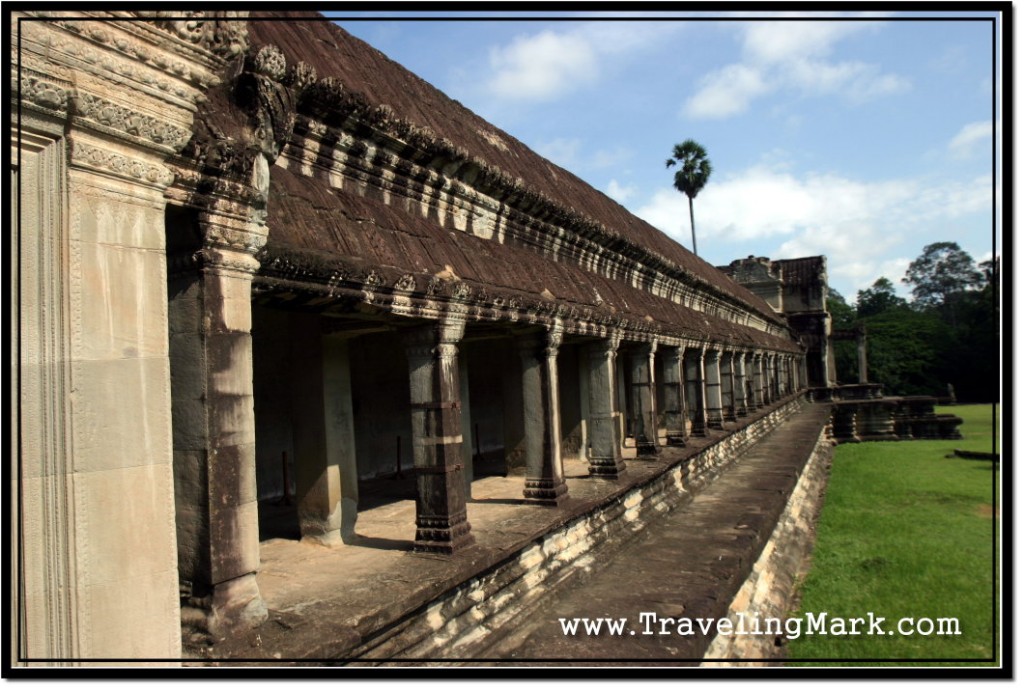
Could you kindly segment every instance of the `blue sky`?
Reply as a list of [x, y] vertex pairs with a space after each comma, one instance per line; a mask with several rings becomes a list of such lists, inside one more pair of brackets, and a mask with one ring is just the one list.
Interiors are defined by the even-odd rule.
[[827, 254], [831, 284], [852, 303], [858, 291], [885, 275], [905, 294], [901, 280], [908, 264], [932, 241], [956, 241], [978, 261], [993, 255], [992, 143], [999, 130], [993, 119], [993, 26], [990, 13], [963, 14], [938, 22], [936, 13], [877, 15], [806, 13], [799, 15], [828, 21], [794, 21], [791, 15], [633, 14], [627, 22], [596, 13], [532, 14], [530, 19], [471, 13], [482, 21], [409, 21], [458, 13], [349, 13], [339, 24], [546, 157], [567, 168], [689, 248], [691, 244], [687, 199], [674, 189], [666, 161], [675, 143], [691, 137], [705, 145], [715, 170], [695, 202], [699, 255], [716, 266], [751, 254], [776, 258]]

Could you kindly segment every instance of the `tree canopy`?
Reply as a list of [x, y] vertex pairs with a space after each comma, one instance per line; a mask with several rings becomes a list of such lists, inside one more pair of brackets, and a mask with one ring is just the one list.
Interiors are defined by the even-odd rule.
[[984, 278], [981, 270], [975, 266], [973, 259], [954, 242], [937, 242], [926, 246], [922, 254], [910, 264], [903, 281], [911, 286], [915, 301], [924, 305], [939, 305], [948, 301], [951, 296], [980, 286]]
[[689, 139], [675, 145], [673, 149], [672, 157], [666, 161], [666, 167], [671, 167], [680, 163], [680, 168], [675, 174], [673, 186], [688, 197], [689, 204], [692, 238], [694, 255], [697, 251], [693, 206], [693, 200], [705, 185], [713, 170], [705, 149], [693, 139]]
[[[948, 384], [953, 384], [958, 398], [967, 401], [996, 401], [999, 395], [998, 322], [998, 258], [976, 264], [970, 255], [953, 242], [938, 242], [926, 246], [919, 257], [909, 265], [903, 282], [913, 287], [913, 300], [909, 302], [898, 294], [891, 280], [880, 277], [870, 288], [858, 291], [855, 304], [852, 308], [838, 292], [830, 291], [828, 302], [834, 329], [849, 329], [862, 324], [866, 328], [869, 379], [885, 385], [886, 392], [893, 395], [944, 395]], [[836, 341], [835, 346], [836, 370], [840, 383], [857, 382], [856, 352], [852, 342]]]

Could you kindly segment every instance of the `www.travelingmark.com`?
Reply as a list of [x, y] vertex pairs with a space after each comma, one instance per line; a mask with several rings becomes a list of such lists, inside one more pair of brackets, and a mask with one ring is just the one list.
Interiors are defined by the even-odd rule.
[[866, 635], [891, 635], [961, 636], [960, 621], [954, 617], [904, 617], [897, 619], [894, 626], [886, 626], [887, 619], [870, 612], [860, 617], [830, 617], [826, 611], [782, 618], [751, 616], [741, 612], [732, 618], [670, 617], [661, 616], [655, 612], [640, 612], [636, 620], [637, 626], [629, 627], [630, 620], [624, 617], [618, 618], [562, 617], [558, 619], [563, 636], [665, 636], [722, 635], [727, 636], [762, 635], [781, 636], [792, 641], [805, 635], [853, 636]]

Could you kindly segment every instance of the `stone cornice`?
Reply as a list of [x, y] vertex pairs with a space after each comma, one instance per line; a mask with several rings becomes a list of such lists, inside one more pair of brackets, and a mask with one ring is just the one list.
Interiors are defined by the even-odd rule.
[[[296, 123], [296, 134], [277, 164], [341, 188], [353, 184], [378, 187], [389, 195], [432, 207], [442, 215], [451, 215], [456, 228], [504, 243], [514, 241], [556, 261], [575, 263], [582, 268], [637, 287], [686, 307], [779, 336], [787, 334], [786, 327], [768, 322], [763, 316], [711, 290], [686, 271], [673, 278], [642, 262], [644, 257], [631, 251], [637, 247], [619, 238], [616, 245], [608, 246], [598, 241], [590, 228], [578, 233], [555, 222], [507, 206], [507, 201], [495, 198], [461, 180], [448, 177], [435, 166], [412, 163], [408, 150], [396, 151], [402, 144], [375, 132], [356, 134], [359, 123], [346, 121], [346, 129], [332, 128], [322, 122], [300, 117]], [[326, 154], [325, 145], [334, 151]]]
[[[473, 282], [420, 274], [403, 273], [382, 267], [361, 267], [333, 257], [320, 258], [265, 249], [255, 255], [261, 267], [254, 281], [254, 295], [264, 292], [315, 295], [314, 303], [323, 309], [326, 297], [342, 302], [353, 300], [392, 314], [433, 319], [453, 310], [461, 310], [469, 321], [503, 322], [511, 325], [560, 326], [567, 335], [604, 337], [613, 332], [621, 332], [631, 342], [649, 342], [657, 340], [667, 345], [715, 341], [711, 334], [692, 328], [686, 331], [642, 318], [628, 317], [604, 309], [571, 304], [555, 299], [549, 300], [530, 294], [496, 289]], [[729, 343], [729, 349], [765, 349], [764, 345], [749, 343]]]

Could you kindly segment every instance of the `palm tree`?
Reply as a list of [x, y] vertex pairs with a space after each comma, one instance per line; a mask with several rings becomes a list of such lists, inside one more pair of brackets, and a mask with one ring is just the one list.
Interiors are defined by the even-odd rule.
[[707, 153], [703, 146], [690, 138], [674, 146], [672, 157], [666, 161], [666, 167], [671, 167], [677, 163], [681, 164], [680, 169], [675, 173], [674, 186], [688, 197], [689, 201], [691, 228], [694, 254], [697, 255], [697, 249], [693, 210], [693, 199], [704, 187], [712, 171], [712, 166], [707, 157]]

